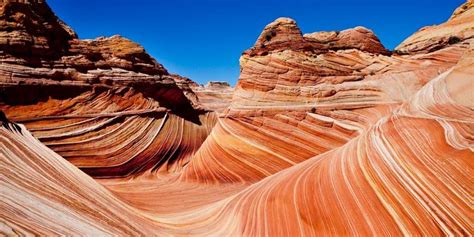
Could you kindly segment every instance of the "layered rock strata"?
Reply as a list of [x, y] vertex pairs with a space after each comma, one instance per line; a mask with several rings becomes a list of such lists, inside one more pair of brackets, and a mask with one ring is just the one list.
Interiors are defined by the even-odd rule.
[[[41, 26], [54, 26], [67, 35], [58, 52], [56, 44], [38, 44], [31, 49], [41, 64], [27, 64], [19, 52], [1, 52], [7, 72], [1, 82], [3, 93], [1, 108], [7, 116], [0, 115], [1, 175], [0, 232], [7, 234], [18, 233], [74, 235], [151, 235], [235, 236], [342, 235], [473, 235], [470, 201], [474, 192], [470, 175], [474, 168], [473, 74], [472, 1], [468, 1], [445, 23], [418, 32], [401, 44], [395, 52], [388, 52], [370, 30], [360, 27], [339, 32], [320, 32], [303, 35], [293, 20], [281, 17], [266, 27], [253, 47], [242, 54], [240, 78], [233, 92], [226, 85], [215, 83], [201, 87], [186, 78], [170, 74], [151, 58], [146, 58], [136, 45], [118, 37], [88, 41], [78, 40], [74, 33], [56, 18], [40, 17], [32, 23], [47, 19]], [[43, 1], [7, 4], [9, 24], [15, 25], [23, 12], [47, 17], [48, 10], [37, 12]], [[100, 52], [100, 57], [93, 56], [91, 68], [81, 72], [81, 58], [91, 52]], [[77, 70], [79, 77], [52, 76], [54, 71]], [[102, 73], [98, 80], [83, 81], [96, 72]], [[38, 38], [44, 37], [41, 30], [26, 33]], [[21, 90], [32, 97], [16, 97]], [[55, 48], [53, 55], [48, 55], [49, 46]], [[99, 179], [90, 179], [84, 171]], [[53, 222], [58, 215], [65, 217]]]
[[80, 40], [72, 29], [59, 20], [44, 1], [28, 1], [24, 2], [4, 1], [0, 7], [0, 107], [12, 120], [25, 124], [33, 135], [60, 155], [94, 177], [124, 177], [142, 173], [147, 170], [170, 172], [181, 169], [204, 140], [215, 122], [213, 113], [203, 109], [191, 88], [192, 81], [183, 79], [178, 75], [169, 74], [166, 69], [148, 54], [142, 46], [118, 35], [106, 38], [102, 37], [92, 40]]

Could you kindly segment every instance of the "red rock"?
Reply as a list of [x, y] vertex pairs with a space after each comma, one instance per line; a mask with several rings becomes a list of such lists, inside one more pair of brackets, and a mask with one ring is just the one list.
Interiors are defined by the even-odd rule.
[[5, 0], [0, 3], [0, 49], [6, 53], [15, 55], [20, 57], [47, 58], [53, 58], [58, 56], [67, 51], [68, 41], [77, 38], [76, 33], [55, 16], [49, 6], [42, 1], [17, 1]]
[[389, 53], [383, 46], [373, 32], [363, 27], [359, 27], [339, 32], [324, 32], [302, 35], [301, 31], [294, 20], [289, 18], [279, 18], [266, 26], [253, 47], [245, 52], [244, 55], [265, 55], [271, 52], [286, 50], [290, 49], [295, 51], [312, 52], [322, 53], [329, 50], [348, 49], [357, 49], [372, 53], [381, 54], [387, 54]]
[[161, 231], [161, 228], [148, 219], [138, 214], [134, 209], [118, 199], [110, 192], [76, 167], [48, 148], [29, 133], [23, 125], [19, 125], [20, 131], [9, 131], [5, 126], [0, 126], [0, 166], [2, 170], [2, 177], [0, 181], [1, 194], [0, 213], [3, 224], [0, 228], [0, 233], [8, 235], [28, 234], [47, 235], [55, 235], [59, 233], [66, 235], [111, 235], [115, 234], [128, 235], [151, 235], [156, 231]]
[[[241, 74], [235, 90], [221, 82], [201, 86], [184, 77], [169, 74], [138, 45], [121, 37], [103, 38], [90, 41], [69, 39], [67, 49], [54, 59], [45, 59], [34, 65], [26, 63], [26, 59], [7, 53], [1, 53], [0, 84], [2, 90], [0, 107], [8, 116], [0, 116], [0, 169], [4, 170], [0, 183], [6, 201], [0, 203], [1, 232], [7, 234], [19, 233], [77, 235], [99, 235], [108, 234], [131, 235], [154, 235], [280, 236], [303, 235], [313, 236], [368, 235], [473, 235], [471, 225], [472, 174], [474, 111], [472, 88], [474, 75], [473, 38], [468, 36], [472, 28], [472, 0], [460, 7], [446, 23], [416, 33], [391, 55], [371, 31], [361, 27], [338, 32], [322, 32], [303, 35], [293, 20], [283, 17], [266, 26], [253, 48], [244, 52], [241, 58]], [[462, 35], [457, 42], [450, 44], [448, 35]], [[51, 222], [58, 215], [66, 218]], [[65, 162], [63, 157], [82, 170]], [[97, 178], [92, 180], [83, 171]]]
[[[170, 74], [138, 44], [120, 36], [102, 37], [92, 40], [79, 40], [72, 30], [55, 16], [44, 1], [12, 2], [8, 1], [3, 3], [0, 9], [4, 14], [0, 20], [0, 46], [7, 49], [0, 54], [0, 108], [14, 121], [24, 123], [33, 134], [63, 157], [94, 177], [121, 177], [135, 175], [151, 170], [169, 172], [181, 169], [188, 159], [204, 140], [215, 122], [215, 117], [212, 112], [205, 112], [191, 88], [192, 81], [183, 79], [179, 76]], [[16, 51], [15, 47], [24, 48], [29, 44], [34, 53]], [[192, 132], [193, 137], [182, 137]], [[65, 50], [57, 50], [60, 45]], [[15, 42], [27, 42], [22, 45]]]

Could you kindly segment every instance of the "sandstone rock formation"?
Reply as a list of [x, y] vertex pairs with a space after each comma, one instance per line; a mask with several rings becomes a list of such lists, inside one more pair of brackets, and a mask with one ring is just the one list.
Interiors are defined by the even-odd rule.
[[407, 39], [393, 52], [386, 50], [373, 32], [361, 26], [339, 32], [318, 32], [303, 35], [293, 19], [280, 18], [266, 26], [253, 47], [242, 53], [240, 78], [235, 88], [217, 81], [202, 87], [188, 78], [170, 74], [140, 46], [119, 36], [80, 41], [74, 32], [55, 16], [43, 1], [4, 2], [1, 6], [0, 31], [0, 109], [6, 113], [0, 113], [0, 230], [1, 234], [84, 235], [106, 235], [281, 236], [402, 235], [473, 236], [472, 198], [474, 185], [470, 176], [474, 169], [474, 94], [474, 52], [472, 0], [455, 10], [449, 21], [437, 26], [427, 27]]
[[456, 9], [449, 21], [439, 25], [424, 27], [401, 43], [396, 49], [396, 52], [403, 54], [420, 53], [432, 52], [466, 40], [474, 38], [474, 13], [473, 15], [474, 8], [474, 4], [472, 0], [468, 0], [468, 1]]
[[[121, 36], [103, 37], [92, 40], [79, 40], [74, 32], [54, 15], [45, 2], [39, 1], [16, 2], [7, 1], [2, 3], [0, 10], [3, 14], [0, 19], [0, 47], [2, 51], [0, 58], [1, 108], [13, 120], [24, 123], [36, 137], [62, 156], [89, 174], [95, 177], [128, 176], [149, 170], [162, 168], [166, 171], [179, 169], [187, 162], [187, 158], [197, 149], [204, 140], [215, 122], [213, 114], [202, 109], [190, 85], [192, 81], [182, 80], [180, 76], [169, 74], [163, 66], [145, 52], [143, 47]], [[192, 139], [184, 134], [194, 133]]]
[[[0, 6], [0, 49], [2, 53], [0, 59], [0, 81], [7, 86], [3, 86], [2, 101], [24, 104], [37, 102], [32, 100], [40, 100], [47, 96], [63, 98], [89, 90], [93, 87], [100, 88], [109, 88], [115, 86], [122, 86], [133, 87], [145, 94], [154, 97], [164, 106], [185, 107], [190, 105], [197, 107], [196, 97], [192, 95], [186, 97], [183, 88], [176, 85], [173, 75], [169, 75], [165, 68], [149, 55], [145, 51], [141, 46], [129, 40], [119, 36], [114, 36], [107, 38], [102, 37], [94, 40], [79, 40], [74, 32], [53, 14], [50, 8], [43, 1], [27, 1], [26, 3], [13, 1], [4, 1]], [[61, 94], [56, 88], [69, 87], [67, 95]], [[172, 91], [173, 95], [162, 96], [164, 90]], [[39, 83], [43, 89], [40, 93], [36, 88]], [[13, 96], [12, 93], [21, 93], [20, 96]], [[190, 87], [184, 87], [188, 92]]]
[[[437, 236], [452, 235], [472, 235], [472, 220], [470, 204], [466, 201], [472, 197], [472, 182], [469, 178], [474, 167], [472, 161], [474, 149], [473, 130], [473, 121], [472, 92], [462, 88], [473, 84], [474, 53], [472, 50], [459, 64], [431, 81], [410, 99], [395, 110], [379, 120], [358, 136], [344, 145], [273, 175], [220, 202], [215, 204], [213, 215], [220, 215], [221, 219], [215, 222], [213, 232], [225, 229], [230, 234], [249, 236], [328, 235], [332, 236], [351, 235], [433, 235]], [[229, 214], [236, 213], [237, 217]]]
[[228, 108], [231, 102], [233, 93], [233, 88], [226, 82], [222, 82], [212, 81], [203, 86], [197, 84], [190, 86], [198, 98], [201, 105], [209, 110], [215, 111], [217, 112], [221, 112]]
[[[216, 126], [190, 163], [183, 172], [182, 179], [216, 183], [255, 182], [310, 158], [319, 155], [343, 145], [355, 137], [417, 93], [427, 82], [454, 66], [472, 45], [473, 40], [469, 38], [432, 52], [403, 56], [386, 54], [386, 50], [369, 30], [358, 28], [337, 33], [325, 32], [302, 35], [295, 22], [287, 18], [280, 18], [266, 27], [254, 47], [244, 53], [241, 58], [241, 76], [235, 88], [232, 102], [227, 113], [221, 116]], [[365, 40], [345, 41], [343, 48], [333, 48], [331, 42], [360, 37], [360, 31], [370, 35]], [[319, 41], [310, 48], [306, 38], [312, 38]], [[265, 36], [270, 31], [277, 32], [268, 41]], [[346, 35], [338, 40], [338, 35]], [[266, 41], [265, 47], [259, 47]], [[232, 166], [225, 166], [231, 162]]]
[[0, 179], [0, 224], [0, 232], [4, 235], [98, 235], [110, 235], [114, 234], [131, 235], [150, 235], [160, 229], [149, 220], [137, 214], [133, 209], [117, 199], [113, 194], [84, 173], [48, 148], [30, 134], [23, 125], [19, 125], [20, 129], [16, 131], [12, 131], [10, 123], [0, 127], [0, 168], [2, 172]]

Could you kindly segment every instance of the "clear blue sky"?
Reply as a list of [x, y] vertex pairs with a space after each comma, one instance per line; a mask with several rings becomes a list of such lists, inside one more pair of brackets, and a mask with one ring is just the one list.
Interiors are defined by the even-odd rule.
[[48, 0], [49, 4], [60, 18], [61, 18], [77, 32], [80, 38], [95, 38], [99, 36], [108, 36], [119, 34], [141, 44], [153, 56], [171, 72], [186, 76], [201, 84], [211, 80], [224, 81], [235, 84], [239, 75], [239, 58], [242, 52], [252, 46], [266, 24], [281, 16], [291, 17], [296, 20], [303, 33], [320, 31], [341, 30], [361, 25], [373, 30], [387, 48], [392, 49], [407, 37], [421, 27], [441, 23], [447, 20], [456, 7], [462, 4], [462, 0], [307, 0], [272, 1], [268, 0]]

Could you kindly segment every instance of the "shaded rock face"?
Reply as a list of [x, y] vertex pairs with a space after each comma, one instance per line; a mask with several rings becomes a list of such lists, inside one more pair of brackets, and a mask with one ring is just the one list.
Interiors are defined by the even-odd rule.
[[4, 128], [13, 132], [20, 132], [21, 134], [21, 127], [13, 122], [12, 122], [8, 119], [3, 111], [0, 111], [0, 125]]
[[[378, 236], [404, 235], [411, 236], [472, 236], [472, 181], [474, 149], [474, 109], [472, 88], [474, 77], [473, 39], [465, 36], [446, 44], [435, 37], [447, 36], [454, 32], [469, 32], [473, 19], [469, 0], [466, 7], [460, 7], [446, 23], [416, 33], [406, 41], [406, 53], [388, 53], [370, 30], [360, 27], [339, 32], [321, 32], [302, 35], [293, 19], [281, 18], [267, 26], [254, 47], [244, 52], [241, 58], [241, 74], [235, 90], [220, 81], [201, 86], [184, 77], [168, 74], [144, 55], [140, 46], [118, 37], [88, 41], [69, 40], [68, 52], [57, 59], [40, 61], [53, 65], [35, 67], [20, 63], [23, 59], [7, 54], [0, 54], [11, 61], [2, 61], [2, 94], [0, 108], [7, 116], [0, 115], [0, 200], [0, 234], [59, 235], [288, 236]], [[74, 55], [88, 59], [87, 68], [72, 59], [66, 68], [62, 59], [75, 50]], [[177, 113], [181, 101], [188, 101], [187, 113]], [[65, 80], [61, 72], [77, 71]], [[15, 122], [20, 131], [11, 128]]]
[[[183, 165], [204, 140], [215, 120], [212, 113], [203, 109], [191, 87], [195, 83], [178, 75], [169, 74], [166, 69], [153, 58], [138, 44], [120, 36], [102, 37], [91, 40], [80, 40], [70, 28], [57, 18], [44, 1], [6, 1], [1, 3], [0, 30], [0, 107], [12, 121], [24, 123], [34, 135], [62, 156], [94, 177], [124, 177], [136, 175], [150, 170], [168, 172], [181, 169]], [[193, 134], [193, 137], [182, 138], [186, 134]]]
[[43, 58], [56, 58], [68, 51], [68, 41], [77, 38], [76, 33], [57, 18], [50, 8], [42, 1], [7, 1], [0, 2], [0, 50], [18, 57], [28, 58], [32, 59]]

